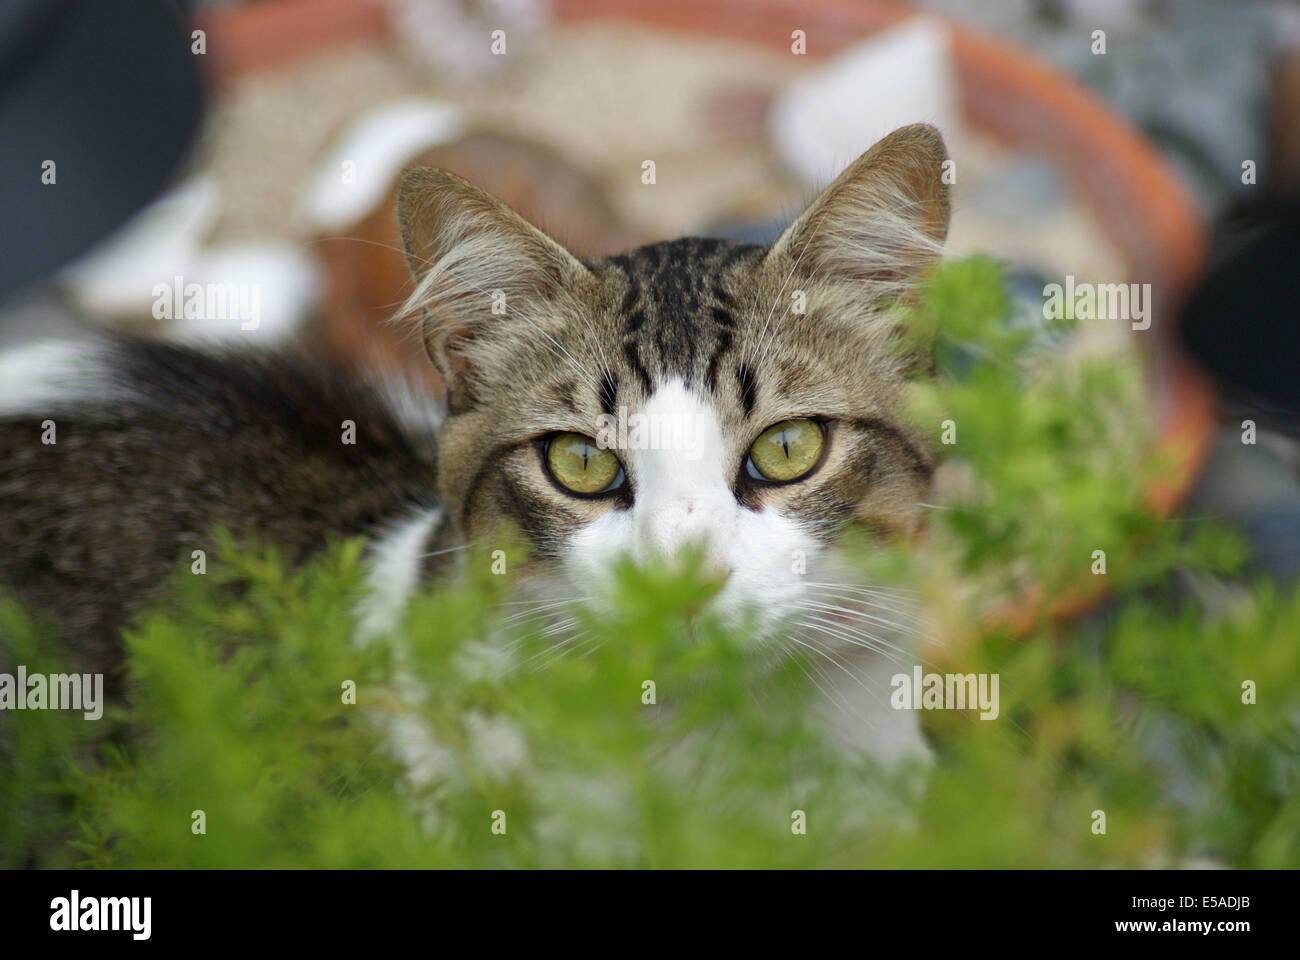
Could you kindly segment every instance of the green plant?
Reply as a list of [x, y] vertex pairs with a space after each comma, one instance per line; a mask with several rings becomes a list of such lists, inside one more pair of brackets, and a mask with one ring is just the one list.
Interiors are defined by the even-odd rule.
[[[860, 545], [863, 577], [913, 587], [964, 624], [962, 644], [943, 655], [954, 668], [1000, 675], [1001, 713], [995, 722], [958, 710], [923, 714], [936, 757], [926, 776], [888, 775], [826, 746], [809, 720], [810, 684], [799, 656], [776, 664], [754, 650], [744, 633], [692, 616], [713, 589], [691, 557], [676, 568], [622, 568], [612, 609], [578, 612], [585, 638], [557, 651], [542, 619], [511, 613], [507, 583], [484, 557], [470, 560], [465, 581], [438, 585], [412, 603], [397, 646], [353, 642], [361, 544], [339, 544], [316, 563], [289, 572], [273, 553], [227, 544], [207, 577], [179, 576], [174, 602], [146, 617], [127, 637], [130, 704], [95, 731], [100, 755], [91, 762], [85, 721], [56, 711], [14, 714], [0, 782], [0, 862], [140, 867], [258, 867], [1173, 866], [1195, 856], [1238, 867], [1300, 865], [1300, 648], [1294, 642], [1300, 595], [1257, 583], [1214, 620], [1179, 593], [1176, 575], [1233, 574], [1246, 557], [1238, 537], [1200, 522], [1161, 522], [1140, 501], [1141, 482], [1161, 465], [1140, 460], [1145, 436], [1136, 359], [1112, 356], [1053, 371], [1027, 334], [1006, 331], [1007, 304], [994, 265], [973, 260], [949, 266], [932, 281], [911, 320], [948, 375], [917, 387], [913, 412], [922, 430], [953, 419], [959, 432], [952, 456], [967, 479], [936, 514], [925, 546]], [[980, 619], [990, 593], [1014, 599], [1030, 580], [1054, 591], [1091, 576], [1092, 550], [1105, 549], [1112, 599], [1102, 612], [1064, 627], [1040, 613], [1027, 636], [1012, 636]], [[424, 779], [413, 783], [384, 743], [401, 716], [419, 721], [439, 747]], [[8, 606], [0, 624], [13, 649], [39, 663], [35, 634]], [[195, 811], [203, 811], [206, 833], [193, 833]], [[1092, 830], [1103, 810], [1107, 832]]]

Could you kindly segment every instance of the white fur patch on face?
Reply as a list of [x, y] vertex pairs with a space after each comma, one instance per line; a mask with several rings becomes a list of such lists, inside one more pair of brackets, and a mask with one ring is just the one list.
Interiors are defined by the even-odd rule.
[[574, 535], [564, 564], [581, 585], [598, 589], [607, 581], [618, 557], [629, 556], [640, 562], [655, 557], [672, 558], [691, 543], [705, 545], [709, 565], [728, 577], [715, 602], [719, 614], [734, 620], [748, 610], [756, 614], [760, 628], [770, 626], [791, 612], [791, 605], [803, 593], [802, 574], [821, 547], [797, 522], [768, 509], [754, 511], [740, 504], [732, 489], [741, 466], [734, 449], [729, 451], [717, 417], [711, 406], [689, 391], [679, 379], [660, 386], [636, 415], [644, 430], [628, 434], [628, 447], [618, 450], [634, 489], [631, 509], [610, 511]]

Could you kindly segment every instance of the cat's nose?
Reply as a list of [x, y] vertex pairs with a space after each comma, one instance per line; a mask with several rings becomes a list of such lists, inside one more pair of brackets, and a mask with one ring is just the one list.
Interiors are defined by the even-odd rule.
[[704, 568], [705, 575], [710, 579], [715, 580], [721, 585], [725, 585], [728, 580], [734, 571], [733, 566], [726, 562], [716, 558], [711, 557], [706, 562]]
[[662, 504], [648, 519], [643, 531], [647, 544], [652, 550], [665, 556], [673, 556], [689, 543], [715, 539], [721, 531], [717, 529], [719, 517], [713, 516], [717, 511], [710, 510], [707, 505], [697, 499], [691, 499]]

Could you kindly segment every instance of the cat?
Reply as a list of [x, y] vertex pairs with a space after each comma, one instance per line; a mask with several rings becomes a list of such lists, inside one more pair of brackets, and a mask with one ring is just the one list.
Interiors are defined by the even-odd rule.
[[368, 596], [358, 614], [362, 637], [392, 631], [411, 592], [433, 575], [450, 575], [465, 544], [489, 542], [505, 520], [525, 536], [531, 553], [519, 581], [553, 597], [600, 596], [618, 557], [670, 556], [698, 541], [720, 586], [714, 604], [726, 619], [749, 614], [765, 644], [809, 642], [828, 651], [825, 710], [834, 736], [885, 761], [925, 751], [913, 714], [889, 709], [890, 645], [905, 646], [898, 619], [846, 580], [835, 546], [847, 527], [863, 526], [886, 538], [919, 531], [934, 464], [923, 438], [899, 414], [904, 387], [920, 361], [899, 349], [894, 304], [941, 255], [950, 217], [943, 139], [932, 126], [913, 125], [891, 133], [849, 166], [769, 247], [704, 238], [676, 239], [599, 260], [578, 258], [494, 198], [453, 174], [426, 167], [404, 173], [397, 215], [415, 288], [397, 319], [415, 329], [445, 385], [445, 397], [357, 381], [308, 352], [204, 349], [123, 336], [38, 343], [0, 357], [0, 586], [57, 629], [80, 660], [68, 669], [109, 674], [109, 692], [118, 690], [122, 628], [158, 597], [182, 559], [211, 548], [215, 526], [274, 545], [294, 562], [307, 558], [336, 536], [367, 535]]

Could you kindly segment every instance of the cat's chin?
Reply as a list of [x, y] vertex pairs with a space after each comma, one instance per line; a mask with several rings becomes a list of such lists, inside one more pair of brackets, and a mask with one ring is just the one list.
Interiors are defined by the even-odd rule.
[[[793, 656], [804, 656], [817, 681], [816, 711], [834, 748], [891, 770], [914, 763], [926, 766], [930, 757], [915, 711], [893, 709], [891, 678], [911, 668], [910, 648], [919, 621], [909, 602], [891, 590], [854, 585], [848, 577], [836, 577], [828, 555], [819, 566], [818, 576], [784, 585], [769, 585], [765, 596], [757, 596], [751, 585], [733, 579], [723, 586], [688, 630], [699, 629], [708, 617], [745, 639], [754, 649], [777, 663]], [[541, 616], [558, 625], [577, 605], [614, 610], [611, 583], [581, 582], [559, 565], [537, 564], [516, 581], [515, 600], [545, 611]]]

